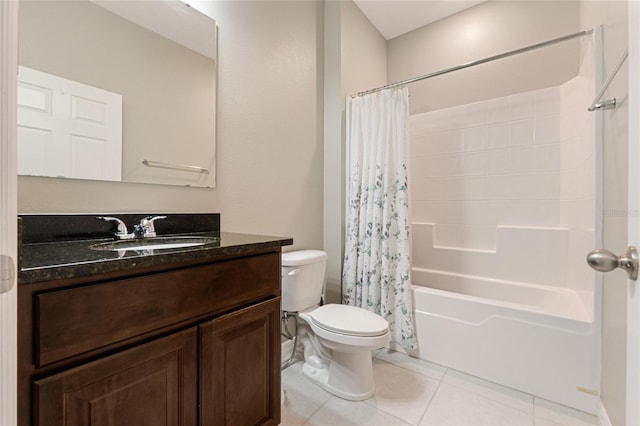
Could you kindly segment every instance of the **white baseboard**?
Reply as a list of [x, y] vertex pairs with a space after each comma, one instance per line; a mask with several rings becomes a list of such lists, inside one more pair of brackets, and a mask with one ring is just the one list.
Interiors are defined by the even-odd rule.
[[600, 426], [613, 426], [609, 418], [605, 408], [602, 402], [602, 400], [599, 400], [598, 403], [598, 413], [597, 413]]

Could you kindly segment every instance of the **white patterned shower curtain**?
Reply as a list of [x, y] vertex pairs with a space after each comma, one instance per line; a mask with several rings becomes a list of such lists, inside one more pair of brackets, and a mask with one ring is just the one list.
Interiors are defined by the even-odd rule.
[[414, 328], [410, 280], [410, 232], [407, 155], [408, 88], [387, 90], [354, 98], [348, 98], [346, 115], [347, 123], [347, 171], [348, 183], [345, 249], [342, 288], [344, 303], [364, 308], [379, 314], [389, 322], [393, 340], [406, 349], [414, 349], [417, 344]]

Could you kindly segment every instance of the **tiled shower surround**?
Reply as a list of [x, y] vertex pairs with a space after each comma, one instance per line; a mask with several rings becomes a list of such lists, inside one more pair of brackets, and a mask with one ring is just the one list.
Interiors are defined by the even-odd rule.
[[586, 264], [585, 256], [594, 246], [595, 186], [595, 130], [594, 114], [587, 111], [593, 89], [593, 79], [578, 76], [560, 86], [414, 115], [410, 119], [410, 181], [413, 228], [413, 267], [572, 289], [580, 294], [588, 310], [592, 310], [593, 274]]

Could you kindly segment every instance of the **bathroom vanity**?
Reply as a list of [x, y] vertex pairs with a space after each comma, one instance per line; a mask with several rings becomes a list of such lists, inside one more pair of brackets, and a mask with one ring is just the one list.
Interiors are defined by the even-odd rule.
[[226, 425], [280, 424], [280, 326], [281, 246], [292, 244], [292, 239], [218, 232], [198, 232], [199, 237], [208, 237], [207, 244], [191, 247], [142, 250], [96, 250], [97, 240], [53, 241], [21, 244], [21, 254], [18, 293], [18, 337], [19, 425]]

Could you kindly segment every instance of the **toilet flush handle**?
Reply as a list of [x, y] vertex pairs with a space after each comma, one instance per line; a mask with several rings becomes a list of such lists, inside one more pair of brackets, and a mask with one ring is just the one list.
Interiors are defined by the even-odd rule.
[[287, 273], [288, 276], [293, 276], [297, 274], [300, 270], [300, 268], [297, 268], [292, 270]]

